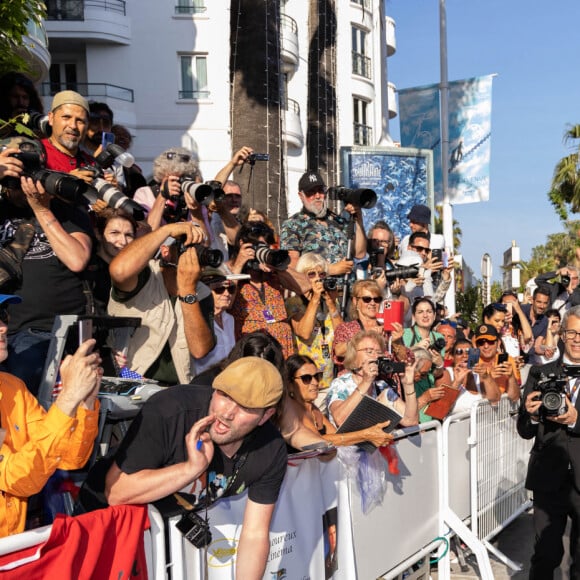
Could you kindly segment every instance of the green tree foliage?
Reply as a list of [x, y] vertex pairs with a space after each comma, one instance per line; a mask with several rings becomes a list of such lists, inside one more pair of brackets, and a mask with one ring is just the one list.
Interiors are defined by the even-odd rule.
[[[457, 292], [456, 297], [456, 310], [460, 314], [462, 319], [466, 321], [473, 330], [482, 322], [482, 311], [484, 306], [482, 282], [478, 281], [476, 285], [467, 288], [465, 292]], [[491, 296], [492, 302], [498, 302], [502, 293], [502, 289], [499, 282], [493, 282], [491, 288]]]
[[25, 60], [16, 52], [16, 48], [23, 46], [24, 38], [27, 34], [27, 26], [30, 21], [40, 24], [45, 17], [46, 11], [44, 3], [37, 0], [5, 0], [0, 3], [0, 75], [13, 71], [28, 71], [28, 66]]
[[532, 249], [532, 254], [530, 260], [521, 262], [520, 266], [522, 271], [521, 276], [522, 287], [529, 280], [539, 274], [556, 270], [569, 264], [574, 264], [576, 260], [576, 251], [578, 247], [578, 240], [577, 233], [580, 229], [580, 222], [579, 220], [565, 222], [566, 231], [554, 234], [548, 236], [545, 244], [537, 246]]
[[551, 186], [548, 196], [557, 213], [562, 221], [568, 220], [568, 212], [577, 213], [580, 209], [580, 181], [578, 168], [580, 140], [580, 125], [575, 125], [568, 128], [564, 136], [564, 143], [570, 147], [571, 153], [560, 160], [557, 164], [555, 168]]

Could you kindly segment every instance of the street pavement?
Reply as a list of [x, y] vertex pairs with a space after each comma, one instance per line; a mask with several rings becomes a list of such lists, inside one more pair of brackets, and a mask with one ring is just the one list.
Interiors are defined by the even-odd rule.
[[[492, 554], [489, 555], [495, 580], [527, 580], [529, 572], [529, 564], [533, 549], [534, 531], [533, 533], [532, 511], [521, 515], [504, 530], [493, 540], [492, 544], [513, 561], [522, 564], [522, 571], [514, 572]], [[462, 570], [458, 561], [452, 561], [451, 568], [451, 578], [456, 580], [480, 578], [475, 555], [466, 555], [467, 570]], [[569, 529], [567, 529], [564, 543], [566, 551], [563, 562], [566, 569], [569, 560], [567, 550]], [[568, 580], [568, 574], [558, 570], [554, 576], [555, 580]], [[431, 576], [433, 580], [437, 580], [437, 570], [436, 566], [431, 569]]]

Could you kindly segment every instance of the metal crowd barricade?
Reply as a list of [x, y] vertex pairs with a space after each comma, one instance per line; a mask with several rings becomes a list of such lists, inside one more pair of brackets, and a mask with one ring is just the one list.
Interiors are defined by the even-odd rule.
[[[396, 431], [399, 474], [387, 475], [387, 489], [382, 502], [367, 513], [363, 513], [360, 492], [355, 477], [339, 466], [338, 459], [322, 464], [317, 458], [303, 460], [303, 465], [291, 468], [278, 503], [270, 531], [271, 549], [267, 574], [286, 574], [288, 578], [309, 576], [314, 580], [324, 579], [323, 545], [321, 515], [336, 505], [339, 514], [338, 569], [332, 578], [338, 579], [395, 578], [419, 560], [427, 558], [436, 550], [443, 554], [443, 544], [453, 535], [460, 537], [477, 557], [481, 579], [493, 580], [489, 551], [513, 568], [519, 568], [491, 545], [489, 540], [531, 505], [523, 484], [531, 442], [520, 439], [516, 431], [514, 410], [508, 399], [504, 397], [496, 407], [484, 401], [476, 403], [471, 412], [450, 416], [441, 424], [435, 421]], [[186, 543], [173, 525], [169, 525], [170, 548], [167, 552], [163, 539], [166, 526], [158, 512], [150, 505], [149, 514], [151, 529], [144, 534], [148, 568], [153, 578], [197, 576], [202, 563], [202, 555]], [[243, 516], [244, 497], [218, 503], [210, 511], [210, 521], [214, 530], [214, 542], [208, 552], [210, 578], [231, 578]], [[35, 533], [27, 532], [11, 539], [0, 540], [0, 555], [30, 542], [35, 544], [40, 541]], [[450, 580], [450, 560], [448, 550], [438, 563], [439, 580]]]
[[[522, 567], [511, 560], [491, 544], [490, 540], [509, 525], [517, 517], [532, 505], [524, 485], [531, 442], [520, 438], [516, 429], [517, 409], [504, 394], [497, 406], [482, 400], [475, 404], [470, 412], [449, 416], [443, 424], [443, 448], [445, 452], [444, 487], [445, 493], [443, 515], [446, 524], [467, 543], [477, 557], [482, 577], [493, 579], [487, 550], [516, 572]], [[444, 559], [447, 568], [448, 554]]]

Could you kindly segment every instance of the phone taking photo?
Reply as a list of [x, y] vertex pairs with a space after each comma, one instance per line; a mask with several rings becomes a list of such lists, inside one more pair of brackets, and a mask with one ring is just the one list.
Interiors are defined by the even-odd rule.
[[508, 362], [508, 353], [499, 353], [497, 357], [497, 363], [498, 365]]
[[104, 132], [103, 131], [102, 136], [101, 144], [103, 151], [106, 149], [109, 144], [114, 144], [115, 140], [115, 136], [113, 133], [109, 132]]
[[480, 355], [480, 349], [478, 348], [469, 348], [468, 351], [467, 369], [473, 369], [473, 367], [479, 363]]

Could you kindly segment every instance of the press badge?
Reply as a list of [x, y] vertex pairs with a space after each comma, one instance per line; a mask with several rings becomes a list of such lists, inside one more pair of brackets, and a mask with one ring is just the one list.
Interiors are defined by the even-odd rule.
[[271, 324], [276, 322], [276, 321], [273, 315], [269, 310], [270, 309], [265, 309], [261, 312], [263, 312], [264, 320], [265, 318], [266, 323]]

